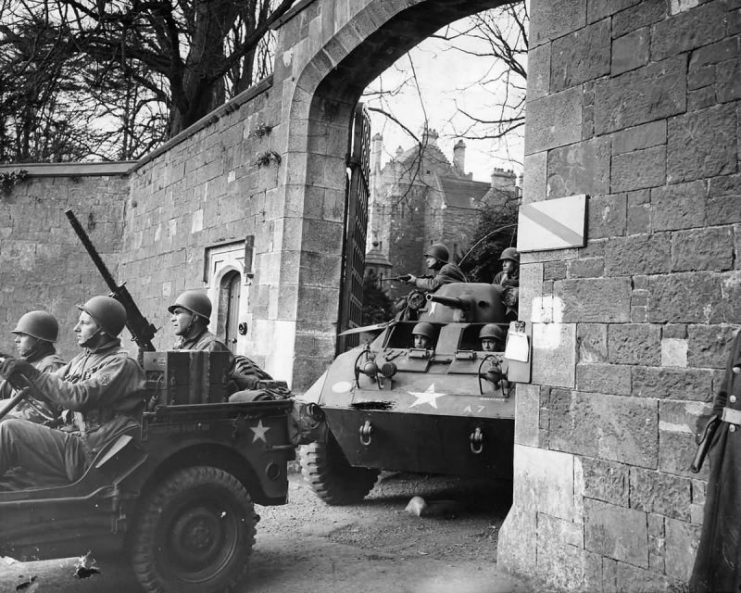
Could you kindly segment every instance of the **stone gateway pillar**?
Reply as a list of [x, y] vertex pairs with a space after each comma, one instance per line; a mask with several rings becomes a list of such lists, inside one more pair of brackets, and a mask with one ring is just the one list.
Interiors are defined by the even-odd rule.
[[506, 569], [544, 581], [556, 591], [667, 591], [688, 581], [699, 536], [707, 473], [690, 474], [696, 420], [717, 385], [733, 329], [741, 322], [741, 176], [739, 172], [739, 125], [741, 114], [741, 3], [737, 1], [661, 0], [533, 0], [531, 5], [524, 204], [579, 194], [588, 194], [587, 241], [583, 248], [522, 254], [520, 318], [533, 323], [533, 382], [517, 388], [514, 503], [499, 538], [499, 560]]

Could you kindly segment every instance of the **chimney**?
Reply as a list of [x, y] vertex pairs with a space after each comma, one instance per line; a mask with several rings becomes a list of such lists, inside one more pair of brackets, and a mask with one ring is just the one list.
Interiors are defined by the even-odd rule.
[[466, 147], [465, 143], [461, 138], [455, 145], [453, 151], [453, 165], [455, 172], [461, 176], [465, 176], [465, 157]]
[[506, 170], [502, 168], [495, 168], [491, 175], [491, 188], [495, 190], [515, 193], [516, 181], [516, 174], [511, 170]]

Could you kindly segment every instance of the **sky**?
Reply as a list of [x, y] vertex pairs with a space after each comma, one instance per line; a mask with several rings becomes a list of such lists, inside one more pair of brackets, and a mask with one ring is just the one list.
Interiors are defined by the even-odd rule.
[[[364, 100], [370, 106], [383, 107], [418, 135], [422, 130], [426, 114], [431, 128], [436, 129], [440, 136], [438, 143], [444, 154], [452, 160], [453, 145], [458, 141], [460, 132], [470, 126], [470, 120], [457, 111], [459, 107], [485, 120], [496, 112], [494, 105], [503, 98], [504, 83], [493, 80], [504, 66], [491, 56], [481, 57], [468, 55], [454, 49], [451, 41], [428, 38], [399, 60], [368, 87], [368, 91], [397, 89], [406, 79], [401, 91], [393, 96], [385, 95], [382, 102], [372, 94]], [[489, 181], [492, 170], [496, 167], [513, 170], [519, 175], [522, 171], [524, 145], [521, 129], [503, 141], [463, 139], [466, 144], [466, 170], [473, 173], [474, 180]], [[398, 145], [407, 150], [415, 141], [394, 122], [380, 114], [371, 112], [372, 134], [381, 133], [384, 139], [383, 164], [393, 155]], [[459, 46], [472, 51], [486, 52], [487, 46], [479, 40], [469, 39], [455, 42]], [[468, 133], [485, 133], [485, 127], [478, 125]], [[420, 93], [411, 77], [411, 72], [416, 72]], [[462, 21], [453, 25], [453, 29], [461, 29], [466, 24]], [[481, 80], [490, 82], [482, 86]]]

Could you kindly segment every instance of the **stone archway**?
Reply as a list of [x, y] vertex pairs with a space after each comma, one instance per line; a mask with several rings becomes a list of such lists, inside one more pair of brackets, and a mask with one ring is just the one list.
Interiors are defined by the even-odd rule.
[[[287, 140], [286, 166], [283, 170], [285, 193], [285, 221], [288, 228], [295, 228], [297, 232], [284, 233], [284, 251], [298, 251], [298, 265], [292, 270], [281, 270], [281, 284], [294, 285], [297, 310], [295, 320], [294, 385], [307, 386], [326, 367], [328, 354], [334, 353], [335, 331], [339, 294], [348, 140], [353, 109], [366, 86], [407, 51], [445, 25], [476, 13], [505, 3], [498, 0], [410, 0], [404, 3], [391, 3], [385, 0], [371, 0], [320, 46], [306, 63], [298, 67], [291, 65], [296, 76], [289, 102], [283, 104], [283, 113], [290, 123]], [[329, 0], [318, 6], [318, 19], [324, 13], [326, 21], [339, 16], [333, 2]]]

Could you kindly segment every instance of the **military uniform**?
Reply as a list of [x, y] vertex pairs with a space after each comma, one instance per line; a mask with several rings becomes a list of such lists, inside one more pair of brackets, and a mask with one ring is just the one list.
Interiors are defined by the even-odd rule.
[[180, 337], [173, 348], [176, 350], [189, 350], [215, 352], [230, 352], [227, 346], [222, 342], [212, 333], [204, 329], [205, 330], [196, 336], [190, 338]]
[[467, 282], [466, 277], [458, 266], [452, 263], [446, 263], [437, 271], [434, 277], [430, 278], [416, 278], [413, 283], [419, 289], [428, 292], [433, 292], [443, 285], [456, 282]]
[[714, 593], [737, 592], [741, 589], [741, 331], [734, 339], [722, 383], [714, 401], [713, 412], [722, 419], [714, 435], [709, 454], [710, 468], [701, 538], [690, 583], [690, 593]]
[[136, 361], [120, 350], [120, 340], [112, 338], [93, 349], [86, 349], [61, 368], [50, 374], [38, 372], [28, 376], [34, 388], [55, 405], [65, 409], [66, 424], [58, 430], [23, 420], [11, 419], [0, 424], [0, 477], [12, 467], [19, 466], [37, 475], [54, 480], [73, 481], [81, 477], [94, 455], [119, 435], [139, 425], [138, 416], [141, 411], [145, 381], [144, 372]]
[[[43, 423], [48, 422], [59, 415], [60, 409], [52, 406], [48, 403], [34, 398], [30, 398], [17, 404], [14, 409], [5, 418], [18, 418], [37, 423]], [[65, 363], [63, 359], [55, 353], [53, 352], [38, 357], [32, 355], [26, 358], [36, 369], [43, 373], [50, 373], [62, 367]], [[4, 399], [12, 397], [15, 393], [13, 389], [6, 381], [0, 382], [0, 398]]]

